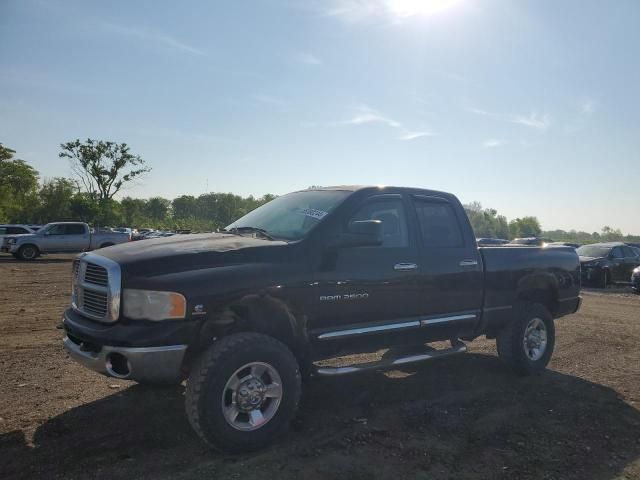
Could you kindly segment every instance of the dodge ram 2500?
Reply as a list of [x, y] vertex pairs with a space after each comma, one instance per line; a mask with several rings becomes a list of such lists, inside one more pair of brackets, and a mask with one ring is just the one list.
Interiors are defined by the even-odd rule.
[[[64, 345], [74, 360], [104, 375], [146, 383], [179, 383], [186, 379], [186, 412], [192, 427], [206, 443], [231, 452], [263, 447], [286, 429], [295, 413], [301, 390], [301, 377], [308, 375], [333, 376], [380, 369], [399, 368], [411, 363], [466, 352], [466, 343], [481, 335], [496, 339], [498, 356], [518, 373], [526, 376], [546, 369], [555, 343], [554, 319], [576, 312], [580, 305], [580, 269], [578, 257], [573, 248], [479, 248], [460, 201], [451, 194], [430, 190], [387, 187], [337, 187], [305, 190], [281, 196], [240, 218], [220, 233], [192, 235], [136, 242], [80, 255], [73, 265], [72, 304], [64, 315]], [[319, 360], [388, 348], [380, 361], [355, 365], [321, 366]], [[450, 348], [433, 349], [428, 342], [450, 341]]]

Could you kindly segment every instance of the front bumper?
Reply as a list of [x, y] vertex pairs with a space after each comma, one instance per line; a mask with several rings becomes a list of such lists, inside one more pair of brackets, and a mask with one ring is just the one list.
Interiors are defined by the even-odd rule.
[[108, 376], [142, 382], [171, 384], [181, 382], [183, 375], [183, 360], [189, 344], [191, 343], [197, 327], [194, 322], [160, 322], [156, 324], [145, 322], [118, 322], [114, 324], [103, 324], [88, 319], [69, 309], [64, 313], [63, 324], [65, 334], [63, 345], [73, 359], [88, 368]]
[[182, 362], [187, 349], [187, 345], [178, 345], [154, 347], [126, 347], [102, 346], [96, 350], [94, 346], [87, 347], [84, 343], [65, 335], [63, 342], [64, 347], [73, 359], [85, 367], [107, 376], [141, 382], [161, 384], [170, 384], [179, 383], [182, 379]]

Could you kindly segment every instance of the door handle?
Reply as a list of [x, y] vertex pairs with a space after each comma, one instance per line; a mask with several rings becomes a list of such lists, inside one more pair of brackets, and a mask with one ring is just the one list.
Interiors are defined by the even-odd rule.
[[394, 270], [399, 271], [406, 271], [417, 270], [418, 266], [417, 264], [413, 263], [398, 263], [394, 265]]
[[476, 266], [478, 265], [478, 261], [476, 260], [463, 260], [458, 264], [462, 267], [472, 266]]

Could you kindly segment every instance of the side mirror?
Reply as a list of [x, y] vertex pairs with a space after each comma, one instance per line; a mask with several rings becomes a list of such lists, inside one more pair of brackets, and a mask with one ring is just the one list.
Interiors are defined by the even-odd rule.
[[338, 234], [331, 246], [334, 247], [342, 247], [377, 246], [382, 244], [382, 222], [378, 220], [363, 220], [350, 222], [345, 233]]

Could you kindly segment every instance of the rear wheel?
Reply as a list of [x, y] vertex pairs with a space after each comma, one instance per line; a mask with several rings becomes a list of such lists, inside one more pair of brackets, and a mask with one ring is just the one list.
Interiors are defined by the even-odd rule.
[[301, 391], [301, 379], [297, 361], [289, 349], [275, 338], [256, 333], [238, 333], [225, 338], [217, 342], [201, 355], [191, 372], [188, 380], [185, 399], [187, 415], [193, 428], [205, 442], [216, 449], [234, 452], [255, 450], [272, 443], [275, 437], [285, 432], [296, 411]]
[[33, 245], [24, 245], [20, 247], [17, 253], [18, 258], [25, 261], [29, 261], [35, 259], [39, 253], [38, 248]]
[[521, 303], [517, 309], [517, 316], [499, 332], [496, 338], [497, 348], [499, 357], [516, 372], [521, 375], [530, 375], [538, 373], [545, 369], [551, 358], [555, 343], [555, 330], [553, 318], [546, 307], [537, 303]]

